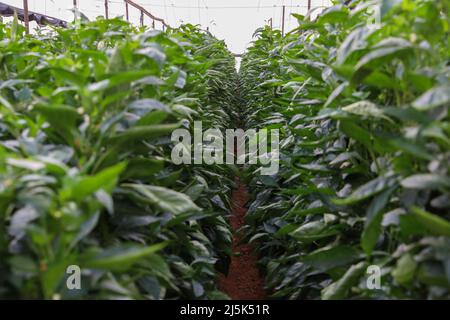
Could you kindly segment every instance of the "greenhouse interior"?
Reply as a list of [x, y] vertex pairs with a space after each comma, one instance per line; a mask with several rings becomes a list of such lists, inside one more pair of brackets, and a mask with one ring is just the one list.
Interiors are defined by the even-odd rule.
[[[0, 0], [0, 300], [98, 300], [197, 301], [173, 310], [185, 316], [244, 315], [267, 316], [275, 313], [273, 306], [310, 300], [450, 300], [450, 2], [446, 0], [107, 0]], [[228, 305], [229, 301], [254, 301], [250, 304]]]

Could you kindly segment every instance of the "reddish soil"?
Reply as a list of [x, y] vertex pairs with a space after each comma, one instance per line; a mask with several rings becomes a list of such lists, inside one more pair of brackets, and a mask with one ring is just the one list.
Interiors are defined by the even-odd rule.
[[245, 224], [244, 219], [246, 212], [245, 204], [248, 200], [248, 194], [245, 185], [241, 182], [239, 178], [236, 178], [237, 187], [233, 192], [232, 196], [233, 206], [230, 223], [234, 231], [233, 248], [234, 254], [231, 259], [231, 263], [229, 269], [228, 276], [221, 275], [219, 278], [219, 288], [234, 300], [260, 300], [267, 299], [267, 295], [264, 289], [264, 280], [260, 275], [257, 265], [257, 258], [254, 253], [252, 246], [248, 244], [240, 244], [241, 235], [236, 231]]

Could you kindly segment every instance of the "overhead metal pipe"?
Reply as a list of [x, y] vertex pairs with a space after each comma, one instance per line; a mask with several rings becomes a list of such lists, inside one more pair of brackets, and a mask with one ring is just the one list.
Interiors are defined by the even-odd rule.
[[28, 0], [23, 0], [24, 16], [24, 22], [27, 35], [29, 32], [29, 13], [28, 4]]
[[108, 19], [109, 19], [109, 1], [107, 0], [105, 0], [104, 4], [105, 6], [105, 18]]

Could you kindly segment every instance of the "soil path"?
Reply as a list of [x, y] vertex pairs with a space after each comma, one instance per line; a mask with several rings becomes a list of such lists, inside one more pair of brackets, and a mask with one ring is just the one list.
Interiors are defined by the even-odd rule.
[[239, 244], [242, 236], [236, 231], [245, 224], [244, 219], [246, 212], [245, 204], [248, 200], [248, 195], [246, 187], [237, 177], [236, 179], [237, 187], [232, 194], [233, 209], [230, 222], [234, 232], [233, 243], [233, 251], [235, 255], [232, 256], [228, 276], [221, 275], [219, 278], [219, 288], [234, 300], [260, 300], [267, 299], [267, 295], [264, 289], [264, 280], [260, 275], [256, 264], [258, 259], [253, 252], [252, 246], [247, 244]]

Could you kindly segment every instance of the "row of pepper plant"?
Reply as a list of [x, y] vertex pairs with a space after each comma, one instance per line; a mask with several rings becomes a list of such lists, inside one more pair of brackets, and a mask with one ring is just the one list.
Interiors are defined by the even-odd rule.
[[[190, 128], [195, 120], [203, 121], [203, 127], [225, 128], [234, 112], [235, 100], [233, 92], [236, 81], [235, 61], [224, 42], [190, 24], [164, 32], [134, 27], [118, 18], [107, 20], [99, 18], [94, 21], [77, 20], [67, 28], [45, 28], [29, 36], [17, 21], [0, 25], [0, 298], [63, 299], [94, 298], [99, 299], [174, 299], [181, 298], [206, 299], [227, 298], [216, 287], [217, 272], [227, 269], [232, 238], [226, 217], [230, 209], [230, 192], [235, 169], [231, 166], [176, 165], [171, 161], [172, 146], [171, 135], [176, 128]], [[71, 274], [81, 270], [81, 288], [71, 287]]]
[[247, 104], [244, 109], [249, 128], [280, 129], [280, 171], [274, 176], [253, 175], [257, 167], [249, 166], [246, 174], [252, 195], [247, 216], [248, 239], [255, 244], [267, 277], [266, 285], [275, 297], [292, 299], [393, 298], [418, 298], [441, 299], [450, 297], [450, 36], [450, 11], [448, 0], [383, 0], [377, 1], [355, 0], [335, 3], [316, 17], [297, 15], [298, 27], [284, 36], [268, 27], [257, 30], [256, 39], [244, 57], [240, 72], [240, 86]]

